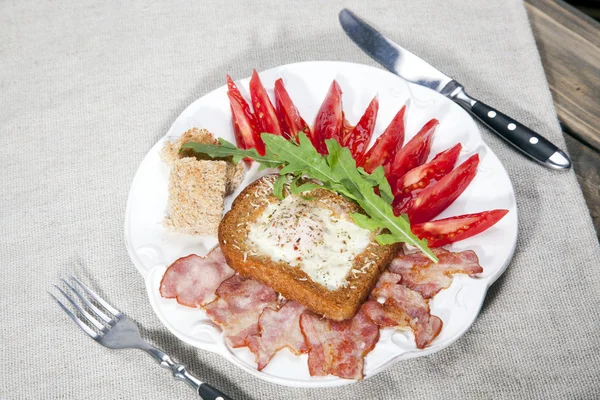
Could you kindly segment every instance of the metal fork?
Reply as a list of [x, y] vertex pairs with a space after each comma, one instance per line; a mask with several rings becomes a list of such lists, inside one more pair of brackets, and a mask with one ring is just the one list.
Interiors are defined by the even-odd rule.
[[[183, 381], [193, 388], [203, 400], [233, 400], [215, 388], [197, 379], [187, 371], [185, 365], [177, 363], [168, 355], [161, 350], [149, 344], [142, 339], [137, 325], [122, 312], [112, 306], [90, 289], [78, 279], [71, 275], [71, 279], [98, 304], [110, 313], [112, 317], [95, 305], [72, 284], [63, 278], [62, 280], [66, 285], [76, 296], [85, 307], [80, 306], [77, 301], [58, 286], [54, 285], [57, 290], [68, 300], [88, 324], [68, 308], [50, 292], [49, 293], [68, 316], [89, 336], [94, 340], [104, 346], [111, 349], [139, 349], [145, 351], [163, 367], [171, 371], [175, 379]], [[92, 329], [91, 325], [97, 329]]]

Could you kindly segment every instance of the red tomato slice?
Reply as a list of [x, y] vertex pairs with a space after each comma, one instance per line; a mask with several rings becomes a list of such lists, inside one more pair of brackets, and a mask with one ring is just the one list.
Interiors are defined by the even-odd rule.
[[415, 191], [427, 187], [433, 179], [437, 181], [447, 174], [453, 169], [463, 145], [459, 143], [453, 147], [437, 154], [431, 161], [415, 168], [409, 171], [401, 178], [396, 182], [396, 191], [393, 195], [404, 197], [408, 196]]
[[311, 133], [309, 127], [299, 114], [298, 110], [291, 99], [283, 84], [283, 80], [280, 78], [275, 81], [275, 89], [274, 87], [276, 105], [283, 136], [289, 139], [289, 138], [296, 137], [299, 132], [304, 132], [311, 139]]
[[469, 158], [455, 169], [439, 181], [423, 190], [410, 202], [407, 212], [411, 224], [417, 224], [430, 221], [444, 210], [458, 198], [474, 178], [476, 174], [479, 161], [479, 155], [475, 154]]
[[474, 236], [486, 230], [495, 224], [507, 214], [509, 210], [501, 209], [452, 217], [424, 223], [411, 226], [411, 231], [421, 239], [427, 239], [429, 247], [438, 247]]
[[440, 122], [436, 119], [432, 119], [424, 125], [418, 133], [401, 149], [397, 153], [392, 161], [384, 165], [386, 169], [386, 175], [393, 191], [396, 191], [396, 183], [409, 171], [419, 166], [425, 162], [430, 152], [432, 138], [436, 127]]
[[251, 99], [258, 128], [259, 128], [259, 133], [265, 132], [277, 135], [282, 135], [281, 127], [279, 123], [275, 109], [272, 104], [256, 70], [253, 71], [249, 86]]
[[314, 130], [314, 144], [318, 152], [326, 155], [327, 151], [325, 144], [325, 139], [336, 139], [340, 144], [342, 140], [343, 115], [342, 110], [342, 92], [338, 83], [334, 80], [331, 85], [327, 94], [317, 114]]
[[357, 160], [357, 165], [362, 166], [366, 171], [370, 173], [378, 167], [390, 161], [394, 157], [396, 153], [403, 145], [405, 132], [404, 125], [404, 117], [407, 106], [403, 106], [395, 116], [381, 136], [376, 141], [373, 145], [360, 160]]
[[342, 129], [341, 141], [340, 143], [343, 147], [347, 147], [347, 142], [349, 141], [355, 127], [351, 125], [349, 121], [345, 118], [345, 114], [342, 110], [342, 116], [343, 120]]
[[227, 94], [229, 98], [232, 114], [232, 120], [237, 144], [244, 149], [255, 148], [261, 155], [265, 155], [265, 147], [263, 142], [259, 135], [255, 118], [249, 106], [241, 94], [239, 90], [229, 75], [226, 76], [228, 89]]
[[374, 97], [367, 107], [363, 115], [357, 124], [344, 140], [343, 146], [348, 147], [350, 150], [354, 159], [357, 160], [357, 164], [361, 163], [367, 147], [371, 139], [376, 121], [379, 105], [377, 97]]

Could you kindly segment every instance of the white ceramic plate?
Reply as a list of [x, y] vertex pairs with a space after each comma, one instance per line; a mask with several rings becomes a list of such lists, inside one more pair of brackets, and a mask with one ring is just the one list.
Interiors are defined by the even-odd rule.
[[[459, 142], [464, 146], [459, 162], [478, 152], [481, 160], [477, 175], [468, 188], [439, 218], [500, 208], [511, 210], [500, 222], [483, 233], [448, 247], [453, 251], [471, 249], [477, 253], [484, 271], [479, 278], [458, 275], [449, 289], [441, 291], [431, 302], [431, 313], [441, 318], [444, 324], [441, 333], [427, 349], [416, 349], [412, 333], [387, 328], [382, 330], [380, 340], [373, 351], [366, 357], [365, 374], [368, 378], [399, 361], [434, 353], [450, 345], [467, 331], [477, 316], [489, 286], [503, 273], [512, 258], [517, 238], [517, 207], [512, 184], [500, 161], [483, 141], [476, 125], [470, 116], [456, 104], [435, 92], [409, 83], [386, 71], [362, 65], [338, 62], [305, 62], [278, 67], [261, 73], [261, 78], [271, 97], [275, 79], [281, 78], [303, 117], [309, 124], [313, 122], [319, 107], [333, 79], [339, 82], [343, 91], [343, 109], [348, 120], [354, 125], [374, 95], [379, 95], [380, 108], [373, 140], [380, 135], [402, 105], [409, 102], [406, 117], [406, 142], [430, 119], [436, 117], [440, 122], [432, 142], [431, 157]], [[169, 168], [160, 160], [159, 153], [165, 140], [173, 139], [192, 127], [204, 128], [234, 143], [229, 102], [223, 86], [195, 101], [182, 112], [165, 136], [151, 149], [142, 162], [132, 183], [125, 216], [125, 235], [128, 251], [134, 264], [145, 279], [151, 305], [162, 323], [176, 336], [190, 345], [217, 353], [252, 375], [270, 382], [295, 387], [320, 387], [344, 385], [355, 381], [333, 377], [310, 377], [306, 355], [298, 357], [285, 350], [280, 351], [263, 371], [257, 371], [253, 356], [247, 348], [231, 349], [225, 346], [220, 330], [209, 321], [203, 311], [179, 305], [176, 301], [162, 298], [159, 293], [159, 284], [167, 266], [178, 258], [192, 253], [204, 255], [217, 244], [216, 238], [184, 236], [169, 232], [161, 224], [166, 212]], [[242, 189], [260, 175], [252, 167], [239, 189], [226, 200], [226, 211]], [[249, 78], [238, 82], [241, 91], [247, 95]]]

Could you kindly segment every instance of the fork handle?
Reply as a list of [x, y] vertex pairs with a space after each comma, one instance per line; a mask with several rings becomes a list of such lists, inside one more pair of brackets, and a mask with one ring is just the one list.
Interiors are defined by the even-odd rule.
[[210, 385], [206, 383], [202, 383], [198, 389], [198, 393], [203, 400], [234, 400], [229, 397], [215, 388]]
[[210, 385], [201, 381], [188, 372], [185, 365], [176, 362], [168, 355], [161, 350], [151, 345], [146, 344], [141, 349], [145, 351], [149, 354], [159, 363], [161, 367], [168, 369], [172, 372], [173, 377], [186, 383], [196, 391], [203, 400], [234, 400]]

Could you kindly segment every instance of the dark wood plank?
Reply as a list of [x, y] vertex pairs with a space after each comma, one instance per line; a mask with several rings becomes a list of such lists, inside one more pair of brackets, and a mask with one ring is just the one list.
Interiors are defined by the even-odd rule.
[[583, 6], [577, 6], [576, 8], [580, 11], [598, 20], [600, 19], [600, 9], [598, 8], [589, 7]]
[[567, 147], [573, 161], [573, 167], [577, 175], [578, 180], [591, 215], [596, 231], [599, 242], [600, 240], [600, 153], [567, 134], [565, 136]]
[[553, 20], [555, 24], [563, 27], [570, 31], [574, 34], [592, 43], [597, 47], [600, 46], [600, 38], [598, 34], [600, 23], [587, 15], [581, 12], [574, 7], [561, 0], [525, 0], [528, 11], [536, 11], [547, 16], [549, 19]]
[[575, 7], [579, 10], [588, 15], [596, 19], [600, 18], [600, 0], [564, 0], [569, 4]]
[[564, 130], [568, 149], [573, 161], [573, 166], [591, 215], [600, 241], [600, 23], [587, 16], [560, 0], [526, 0], [528, 12], [542, 61], [553, 96], [558, 115]]
[[526, 0], [532, 26], [549, 84], [552, 91], [559, 118], [569, 133], [590, 146], [600, 151], [600, 79], [600, 23], [585, 15], [563, 1], [537, 0]]

